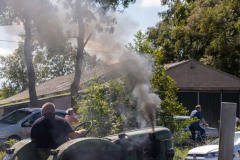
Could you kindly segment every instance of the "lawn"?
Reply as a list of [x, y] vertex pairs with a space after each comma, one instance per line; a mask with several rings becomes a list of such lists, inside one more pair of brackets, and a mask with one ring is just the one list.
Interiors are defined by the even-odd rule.
[[5, 153], [5, 149], [2, 147], [0, 147], [0, 159], [2, 160]]

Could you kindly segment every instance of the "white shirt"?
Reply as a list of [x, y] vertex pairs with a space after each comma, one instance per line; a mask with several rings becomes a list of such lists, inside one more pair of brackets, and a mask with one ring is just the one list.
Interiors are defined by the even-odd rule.
[[237, 127], [237, 125], [239, 118], [237, 116], [235, 119], [235, 127]]

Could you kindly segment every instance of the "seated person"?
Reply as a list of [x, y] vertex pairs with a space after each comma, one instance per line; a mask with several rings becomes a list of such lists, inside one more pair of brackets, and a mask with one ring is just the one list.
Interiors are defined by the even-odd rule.
[[195, 137], [196, 131], [199, 131], [200, 133], [200, 135], [198, 135], [197, 140], [200, 141], [206, 136], [205, 131], [205, 129], [204, 128], [200, 126], [200, 122], [201, 122], [205, 125], [208, 126], [208, 125], [204, 119], [201, 112], [202, 110], [201, 105], [198, 105], [194, 108], [196, 109], [192, 111], [190, 115], [191, 118], [197, 117], [198, 121], [194, 122], [190, 124], [189, 129], [190, 130], [192, 135], [192, 139], [195, 141], [196, 140]]
[[74, 112], [73, 108], [69, 108], [69, 110], [68, 108], [66, 112], [67, 114], [65, 117], [66, 121], [72, 126], [73, 126], [78, 123], [78, 119], [74, 116]]
[[42, 117], [41, 117], [35, 121], [31, 130], [31, 139], [36, 142], [36, 146], [41, 160], [46, 160], [50, 154], [50, 150], [52, 149], [56, 149], [58, 147], [62, 144], [68, 141], [68, 139], [73, 139], [78, 138], [82, 136], [86, 133], [86, 130], [84, 129], [78, 131], [74, 131], [64, 118], [55, 115], [55, 106], [53, 103], [47, 102], [42, 107], [41, 113]]

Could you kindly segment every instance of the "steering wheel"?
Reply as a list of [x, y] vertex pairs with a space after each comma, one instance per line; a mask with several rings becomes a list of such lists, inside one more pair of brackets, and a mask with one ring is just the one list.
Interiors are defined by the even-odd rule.
[[86, 133], [83, 134], [82, 137], [86, 137], [87, 133], [88, 134], [92, 127], [92, 122], [90, 121], [85, 121], [87, 122], [83, 122], [78, 125], [74, 128], [74, 131], [77, 131], [79, 129], [86, 129]]

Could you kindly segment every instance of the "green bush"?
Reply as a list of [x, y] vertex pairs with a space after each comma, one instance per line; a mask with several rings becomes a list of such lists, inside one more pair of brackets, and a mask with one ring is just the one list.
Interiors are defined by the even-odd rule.
[[102, 77], [96, 77], [93, 81], [84, 88], [84, 92], [81, 98], [77, 103], [75, 107], [77, 109], [77, 113], [81, 122], [86, 121], [93, 121], [94, 125], [90, 134], [91, 136], [102, 137], [111, 134], [119, 133], [125, 129], [130, 129], [136, 127], [135, 110], [132, 106], [129, 99], [130, 93], [127, 88], [125, 81], [124, 83], [124, 78], [120, 78], [115, 80], [109, 80], [105, 82]]
[[174, 148], [175, 152], [174, 160], [184, 160], [188, 152], [191, 148], [187, 147], [183, 148], [185, 147], [176, 147]]

